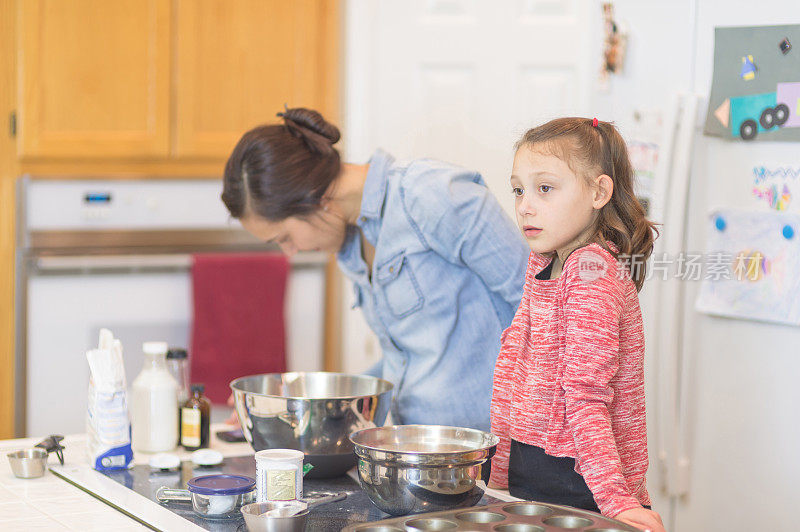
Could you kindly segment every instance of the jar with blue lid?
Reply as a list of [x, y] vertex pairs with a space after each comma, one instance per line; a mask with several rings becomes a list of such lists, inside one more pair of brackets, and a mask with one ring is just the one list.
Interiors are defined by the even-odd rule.
[[225, 518], [238, 515], [240, 507], [255, 501], [255, 480], [250, 477], [238, 475], [216, 474], [196, 477], [188, 481], [187, 490], [173, 489], [162, 487], [156, 492], [156, 497], [159, 502], [191, 502], [195, 513], [203, 517], [214, 518]]

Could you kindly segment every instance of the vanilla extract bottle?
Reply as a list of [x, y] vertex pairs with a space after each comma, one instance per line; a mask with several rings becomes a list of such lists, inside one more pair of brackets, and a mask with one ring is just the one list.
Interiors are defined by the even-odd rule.
[[180, 442], [183, 447], [188, 450], [196, 450], [202, 448], [208, 447], [209, 443], [210, 425], [210, 402], [204, 396], [204, 384], [191, 384], [191, 395], [181, 407], [181, 430]]

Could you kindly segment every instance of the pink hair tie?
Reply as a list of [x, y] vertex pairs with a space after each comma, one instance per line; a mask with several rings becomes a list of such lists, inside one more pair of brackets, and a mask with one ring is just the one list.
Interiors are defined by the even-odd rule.
[[592, 127], [598, 128], [598, 120], [596, 117], [592, 119]]

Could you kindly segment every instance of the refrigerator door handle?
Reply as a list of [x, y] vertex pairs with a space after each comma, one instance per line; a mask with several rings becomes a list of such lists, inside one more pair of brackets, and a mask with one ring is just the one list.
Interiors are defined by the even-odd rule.
[[[661, 283], [657, 296], [657, 307], [665, 310], [656, 338], [658, 367], [658, 394], [659, 424], [658, 429], [659, 451], [658, 456], [661, 463], [666, 492], [670, 495], [681, 495], [687, 492], [689, 460], [683, 451], [686, 446], [680, 442], [683, 435], [681, 410], [685, 407], [686, 381], [681, 371], [681, 362], [683, 337], [682, 312], [684, 292], [681, 282], [675, 278]], [[664, 205], [663, 233], [658, 251], [676, 257], [682, 252], [684, 247], [691, 159], [698, 99], [695, 95], [681, 95], [678, 100], [677, 123], [670, 117], [667, 122], [665, 138], [667, 148], [671, 148], [672, 136], [675, 135], [674, 150], [670, 150], [660, 168], [663, 176], [669, 176], [668, 183], [662, 183], [662, 190], [669, 199]]]
[[[657, 371], [656, 388], [656, 407], [658, 414], [656, 418], [657, 465], [661, 482], [660, 489], [668, 493], [668, 465], [671, 455], [668, 450], [667, 439], [676, 429], [669, 405], [674, 401], [671, 387], [668, 384], [666, 376], [668, 371], [666, 341], [667, 333], [664, 321], [659, 320], [659, 325], [653, 329], [652, 349]], [[656, 240], [654, 246], [654, 256], [658, 256], [665, 251], [665, 239], [663, 235], [666, 220], [664, 218], [669, 203], [670, 177], [675, 147], [675, 140], [681, 105], [681, 96], [675, 95], [670, 103], [669, 110], [665, 117], [655, 175], [657, 180], [654, 200], [652, 206], [652, 219], [661, 224], [661, 237]], [[664, 308], [661, 302], [665, 292], [664, 281], [657, 281], [651, 286], [655, 308]]]

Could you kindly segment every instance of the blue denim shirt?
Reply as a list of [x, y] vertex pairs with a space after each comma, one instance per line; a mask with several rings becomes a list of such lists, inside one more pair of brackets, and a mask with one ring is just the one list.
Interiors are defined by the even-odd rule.
[[[350, 226], [337, 258], [341, 269], [353, 282], [356, 307], [360, 305], [383, 350], [383, 361], [368, 372], [394, 383], [393, 419], [396, 424], [435, 424], [476, 428], [488, 431], [493, 373], [503, 330], [509, 326], [520, 301], [530, 249], [516, 226], [505, 213], [478, 173], [433, 160], [417, 160], [406, 163], [396, 162], [393, 157], [379, 149], [370, 160], [357, 227]], [[361, 234], [376, 248], [370, 277], [361, 253]]]

